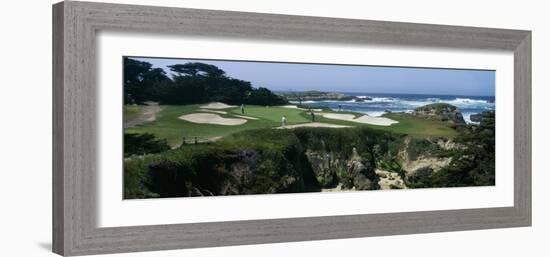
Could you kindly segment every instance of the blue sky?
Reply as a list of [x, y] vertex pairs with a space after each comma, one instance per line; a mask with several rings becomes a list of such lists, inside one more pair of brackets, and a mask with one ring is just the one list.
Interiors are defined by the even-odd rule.
[[265, 87], [275, 91], [299, 91], [312, 90], [342, 92], [382, 93], [458, 95], [481, 96], [495, 96], [495, 71], [446, 69], [415, 68], [393, 67], [365, 66], [282, 63], [204, 60], [192, 59], [137, 58], [131, 58], [151, 63], [156, 68], [162, 68], [169, 74], [173, 74], [166, 66], [191, 62], [201, 62], [214, 65], [225, 71], [227, 76], [252, 82], [255, 87]]

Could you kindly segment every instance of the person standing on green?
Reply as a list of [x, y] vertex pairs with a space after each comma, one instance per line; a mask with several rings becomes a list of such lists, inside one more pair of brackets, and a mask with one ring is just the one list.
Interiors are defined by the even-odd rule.
[[282, 117], [281, 123], [282, 121], [282, 127], [285, 127], [286, 125], [286, 117], [284, 114]]
[[314, 114], [313, 110], [310, 109], [311, 122], [315, 122], [315, 112]]
[[245, 113], [244, 108], [244, 104], [241, 104], [240, 108], [241, 110], [241, 114], [244, 114]]

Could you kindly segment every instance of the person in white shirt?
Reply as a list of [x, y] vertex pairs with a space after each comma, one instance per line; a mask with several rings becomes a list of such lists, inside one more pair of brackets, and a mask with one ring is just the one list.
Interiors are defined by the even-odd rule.
[[284, 114], [281, 121], [282, 121], [282, 127], [285, 127], [286, 123], [286, 117]]

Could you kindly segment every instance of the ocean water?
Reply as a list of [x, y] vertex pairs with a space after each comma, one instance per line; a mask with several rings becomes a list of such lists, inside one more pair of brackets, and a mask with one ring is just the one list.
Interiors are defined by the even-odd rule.
[[415, 94], [392, 94], [370, 93], [344, 93], [350, 95], [365, 99], [369, 96], [373, 100], [355, 101], [357, 100], [343, 101], [304, 101], [301, 103], [311, 106], [312, 108], [321, 107], [327, 107], [335, 111], [342, 110], [363, 113], [373, 116], [380, 116], [387, 111], [396, 112], [412, 112], [415, 108], [432, 103], [447, 103], [458, 107], [462, 113], [466, 122], [471, 123], [470, 115], [479, 113], [486, 110], [495, 110], [495, 100], [493, 96], [474, 96], [452, 95], [437, 95]]

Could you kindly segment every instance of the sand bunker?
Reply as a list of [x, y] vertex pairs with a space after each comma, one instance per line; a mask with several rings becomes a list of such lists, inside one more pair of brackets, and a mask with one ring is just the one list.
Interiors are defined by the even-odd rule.
[[318, 115], [320, 115], [326, 118], [331, 119], [342, 120], [361, 123], [374, 125], [385, 126], [389, 126], [395, 123], [398, 123], [398, 121], [383, 117], [374, 117], [366, 115], [361, 116], [355, 119], [355, 115], [351, 114], [347, 114], [327, 113], [318, 113]]
[[389, 126], [393, 124], [398, 123], [399, 122], [388, 118], [382, 117], [374, 117], [366, 115], [365, 115], [363, 116], [362, 116], [351, 121], [353, 121], [358, 122], [375, 125], [384, 126]]
[[355, 115], [351, 114], [346, 114], [328, 113], [318, 113], [321, 115], [326, 118], [332, 119], [343, 120], [351, 120], [355, 119]]
[[248, 116], [238, 115], [233, 115], [233, 116], [246, 119], [253, 120], [258, 120], [258, 118]]
[[223, 111], [212, 110], [206, 109], [202, 109], [199, 111], [203, 112], [207, 112], [221, 114], [227, 114], [227, 112]]
[[314, 127], [333, 128], [345, 128], [350, 127], [352, 126], [339, 125], [324, 123], [317, 122], [313, 122], [311, 123], [307, 123], [291, 125], [287, 125], [283, 127], [276, 127], [279, 129], [289, 129], [303, 127]]
[[217, 114], [205, 113], [194, 113], [192, 114], [188, 114], [180, 116], [179, 119], [195, 123], [204, 124], [208, 124], [223, 125], [230, 126], [241, 125], [247, 122], [247, 120], [246, 119], [234, 118], [224, 118]]
[[[281, 106], [279, 107], [293, 109], [305, 110], [309, 110], [310, 109], [300, 108], [298, 106], [294, 105], [283, 105], [285, 106]], [[322, 109], [312, 109], [313, 111], [318, 112], [322, 111]]]
[[206, 105], [200, 106], [200, 108], [207, 109], [225, 109], [237, 107], [233, 105], [229, 105], [219, 102], [213, 102]]

